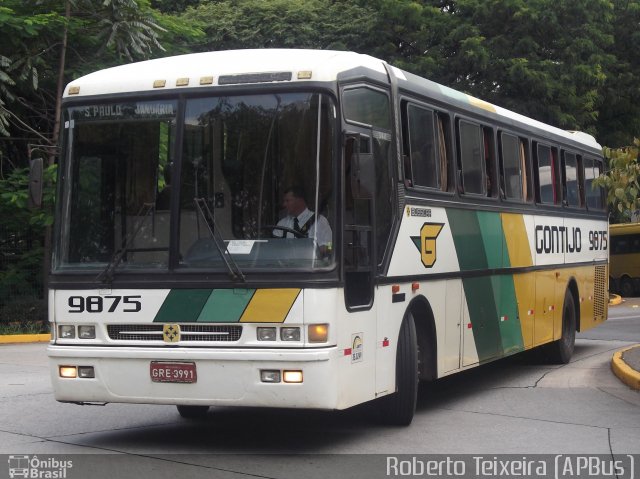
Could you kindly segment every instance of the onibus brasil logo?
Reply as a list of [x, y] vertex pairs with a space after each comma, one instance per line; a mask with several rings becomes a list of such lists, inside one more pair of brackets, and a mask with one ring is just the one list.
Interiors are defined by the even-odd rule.
[[36, 456], [31, 457], [27, 455], [10, 455], [8, 459], [9, 475], [11, 479], [20, 477], [38, 479], [63, 479], [67, 478], [67, 470], [73, 467], [72, 460], [62, 460], [50, 457], [41, 459]]

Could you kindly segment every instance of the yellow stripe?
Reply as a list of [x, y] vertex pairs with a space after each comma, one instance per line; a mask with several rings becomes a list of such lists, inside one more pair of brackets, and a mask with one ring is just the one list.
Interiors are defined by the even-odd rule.
[[495, 107], [495, 106], [487, 102], [471, 96], [467, 95], [468, 101], [469, 99], [470, 104], [490, 112], [496, 112]]
[[510, 267], [529, 267], [533, 265], [526, 229], [525, 227], [523, 215], [519, 214], [514, 214], [502, 213], [501, 215], [504, 234], [509, 254]]
[[515, 289], [518, 306], [518, 310], [524, 346], [527, 350], [532, 347], [534, 342], [535, 298], [535, 272], [523, 273], [513, 275]]
[[284, 322], [301, 289], [259, 289], [255, 293], [240, 319], [240, 322], [281, 323]]
[[[535, 273], [521, 273], [513, 275], [523, 340], [525, 349], [529, 349], [534, 345], [535, 329], [535, 318], [538, 313], [536, 309], [536, 292]], [[532, 266], [533, 262], [529, 246], [523, 215], [503, 213], [501, 219], [511, 267], [527, 267]]]

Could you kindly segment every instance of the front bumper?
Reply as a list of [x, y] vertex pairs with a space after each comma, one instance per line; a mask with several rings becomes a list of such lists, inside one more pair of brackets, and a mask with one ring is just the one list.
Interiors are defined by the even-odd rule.
[[[66, 346], [50, 345], [47, 350], [50, 360], [50, 373], [56, 400], [65, 402], [94, 403], [110, 402], [127, 403], [270, 407], [325, 409], [338, 409], [338, 357], [336, 348], [287, 350], [277, 349], [233, 349], [159, 348], [81, 346]], [[197, 383], [160, 383], [152, 381], [150, 375], [150, 361], [191, 361], [197, 365]], [[260, 371], [265, 369], [274, 370], [303, 370], [303, 382], [298, 384], [261, 382]], [[68, 379], [59, 377], [59, 366], [94, 366], [95, 378], [82, 378]]]

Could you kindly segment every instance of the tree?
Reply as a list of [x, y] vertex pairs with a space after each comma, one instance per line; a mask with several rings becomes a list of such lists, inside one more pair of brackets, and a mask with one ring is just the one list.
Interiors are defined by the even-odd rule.
[[625, 223], [631, 221], [635, 217], [637, 222], [640, 208], [640, 169], [639, 156], [640, 140], [635, 138], [632, 146], [623, 147], [614, 149], [608, 148], [603, 149], [605, 158], [609, 160], [609, 170], [593, 182], [597, 185], [607, 187], [607, 201], [609, 205], [611, 216], [615, 223]]
[[[125, 61], [148, 58], [156, 52], [164, 50], [159, 40], [166, 31], [161, 22], [179, 29], [179, 22], [165, 20], [161, 14], [151, 9], [149, 0], [4, 0], [0, 13], [0, 22], [5, 40], [0, 47], [0, 126], [5, 128], [0, 134], [26, 139], [21, 142], [22, 159], [13, 158], [14, 165], [25, 165], [26, 155], [25, 143], [29, 141], [41, 143], [52, 151], [57, 144], [62, 90], [65, 84], [74, 77]], [[11, 144], [2, 142], [0, 152], [10, 150]], [[181, 27], [181, 34], [192, 31]]]
[[607, 76], [601, 95], [601, 105], [597, 125], [597, 136], [601, 143], [613, 147], [619, 147], [631, 144], [633, 138], [640, 129], [640, 110], [637, 106], [640, 102], [640, 42], [640, 2], [636, 0], [613, 0], [614, 10], [614, 42], [609, 48], [609, 54], [615, 56], [615, 61], [611, 63], [606, 72]]
[[283, 48], [352, 49], [365, 53], [375, 44], [381, 40], [372, 32], [377, 20], [376, 12], [370, 8], [353, 1], [299, 0], [223, 0], [218, 2], [204, 2], [194, 8], [190, 8], [181, 16], [182, 20], [196, 25], [206, 32], [205, 40], [194, 48], [198, 50], [219, 50], [245, 48]]

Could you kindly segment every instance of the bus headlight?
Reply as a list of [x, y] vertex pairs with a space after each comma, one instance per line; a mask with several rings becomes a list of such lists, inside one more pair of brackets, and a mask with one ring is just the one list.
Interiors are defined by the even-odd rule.
[[76, 378], [77, 376], [77, 368], [74, 366], [59, 366], [59, 373], [60, 377], [65, 378]]
[[303, 374], [301, 370], [287, 370], [283, 371], [283, 381], [286, 383], [302, 383], [303, 381]]
[[328, 338], [328, 334], [329, 324], [312, 324], [308, 326], [308, 341], [312, 343], [322, 343], [327, 342]]
[[78, 327], [78, 338], [81, 339], [95, 339], [96, 335], [95, 326], [83, 325], [79, 326]]
[[60, 325], [59, 328], [59, 338], [62, 339], [75, 339], [75, 326], [71, 325]]
[[261, 380], [262, 382], [269, 383], [277, 383], [281, 382], [281, 372], [278, 370], [261, 370], [260, 372]]
[[257, 327], [257, 339], [260, 341], [276, 341], [276, 327]]
[[280, 331], [280, 337], [282, 341], [300, 341], [300, 327], [283, 327]]

